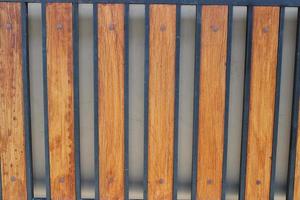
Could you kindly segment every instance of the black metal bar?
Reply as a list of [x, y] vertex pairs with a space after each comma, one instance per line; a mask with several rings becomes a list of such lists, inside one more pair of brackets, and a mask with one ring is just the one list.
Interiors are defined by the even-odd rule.
[[198, 151], [198, 132], [199, 120], [198, 122], [199, 114], [199, 101], [200, 89], [199, 91], [200, 83], [200, 52], [201, 44], [200, 40], [201, 36], [201, 24], [202, 6], [199, 4], [197, 4], [196, 11], [196, 19], [195, 46], [195, 59], [194, 80], [194, 98], [193, 125], [193, 143], [192, 164], [192, 185], [191, 198], [192, 200], [196, 200], [197, 186], [197, 171]]
[[228, 10], [228, 17], [227, 38], [227, 47], [226, 68], [226, 83], [225, 102], [224, 123], [224, 137], [223, 152], [223, 156], [222, 177], [222, 200], [225, 200], [226, 194], [227, 184], [226, 180], [227, 170], [227, 165], [228, 135], [228, 128], [229, 108], [230, 87], [230, 81], [231, 61], [232, 40], [232, 31], [233, 11], [233, 7], [229, 5]]
[[151, 3], [159, 4], [163, 3], [168, 4], [183, 4], [187, 5], [191, 4], [195, 5], [199, 3], [199, 4], [204, 5], [223, 5], [242, 6], [246, 6], [250, 5], [255, 6], [300, 6], [300, 2], [297, 0], [263, 0], [265, 1], [259, 0], [77, 0], [81, 3], [91, 3], [89, 2], [96, 3], [94, 2], [103, 3], [123, 3], [142, 4]]
[[281, 79], [282, 59], [283, 38], [284, 30], [284, 26], [285, 8], [281, 6], [280, 11], [279, 25], [278, 36], [278, 47], [277, 60], [276, 81], [275, 102], [274, 115], [273, 134], [272, 155], [271, 173], [270, 190], [270, 200], [274, 200], [275, 188], [276, 190], [275, 185], [276, 165], [276, 157], [277, 149], [278, 131], [279, 113], [280, 95]]
[[93, 34], [94, 34], [93, 38], [94, 48], [94, 77], [94, 153], [95, 177], [95, 200], [99, 200], [99, 192], [100, 194], [99, 187], [99, 131], [98, 126], [99, 128], [98, 115], [98, 6], [97, 4], [93, 4]]
[[73, 82], [74, 96], [74, 129], [75, 151], [75, 174], [76, 196], [76, 200], [80, 200], [81, 196], [81, 181], [80, 160], [80, 120], [79, 99], [79, 33], [78, 12], [78, 4], [76, 0], [73, 0], [72, 10], [73, 14], [73, 52], [74, 78]]
[[293, 98], [292, 111], [292, 117], [291, 130], [290, 143], [289, 164], [288, 177], [287, 198], [289, 200], [293, 200], [294, 198], [294, 188], [295, 174], [296, 154], [297, 146], [298, 134], [298, 129], [299, 123], [298, 125], [299, 111], [300, 81], [300, 8], [298, 8], [297, 36], [296, 49], [295, 61], [294, 80]]
[[21, 10], [22, 32], [22, 66], [23, 88], [24, 110], [24, 120], [25, 136], [25, 140], [26, 162], [26, 177], [27, 193], [27, 197], [28, 199], [32, 199], [33, 195], [32, 174], [32, 165], [31, 132], [31, 120], [30, 97], [30, 80], [29, 73], [28, 40], [28, 10], [27, 3], [22, 3], [21, 6]]
[[45, 134], [44, 132], [45, 138], [44, 137], [45, 143], [45, 158], [46, 178], [46, 194], [47, 200], [51, 200], [50, 176], [50, 167], [49, 146], [49, 140], [48, 113], [48, 96], [47, 87], [48, 89], [47, 82], [47, 45], [46, 40], [47, 36], [46, 27], [46, 0], [43, 0], [42, 3], [42, 45], [43, 65], [43, 85], [44, 105], [44, 126]]
[[245, 191], [246, 177], [246, 169], [247, 155], [248, 133], [248, 126], [249, 110], [250, 90], [250, 86], [251, 64], [251, 60], [252, 38], [252, 22], [253, 8], [252, 6], [248, 6], [247, 11], [247, 31], [246, 48], [246, 52], [244, 82], [244, 96], [243, 115], [242, 136], [241, 150], [240, 177], [239, 199], [244, 200]]
[[175, 71], [175, 98], [174, 119], [174, 150], [173, 171], [173, 200], [177, 200], [178, 178], [178, 136], [179, 106], [179, 88], [180, 82], [179, 84], [180, 78], [180, 40], [181, 22], [180, 24], [181, 16], [181, 7], [180, 5], [176, 5], [176, 44]]
[[144, 200], [147, 200], [148, 186], [148, 101], [149, 81], [149, 27], [149, 4], [146, 4], [145, 7], [145, 64], [144, 85], [144, 174], [143, 187], [144, 191], [143, 194], [144, 196]]
[[125, 200], [129, 200], [129, 149], [128, 151], [129, 145], [129, 4], [125, 4], [124, 27], [125, 35], [124, 33], [125, 41], [125, 46], [124, 50], [125, 60], [125, 80], [124, 89], [125, 99], [124, 97], [125, 103], [124, 101], [125, 107], [124, 105], [125, 109], [124, 115], [125, 113], [124, 119], [125, 135], [124, 140], [125, 138], [125, 151], [125, 161], [124, 165], [125, 179], [125, 188], [124, 186], [125, 191], [124, 192], [125, 196]]
[[[198, 5], [196, 4], [205, 5], [219, 5], [242, 6], [275, 6], [292, 7], [296, 7], [300, 6], [300, 1], [298, 0], [243, 0], [76, 0], [81, 4], [88, 4], [105, 3], [116, 4], [114, 3], [133, 4], [145, 4], [149, 3], [154, 4], [169, 4], [192, 5]], [[45, 0], [0, 0], [0, 2], [15, 2], [36, 3], [41, 3]], [[71, 2], [74, 0], [48, 0], [48, 2], [60, 2], [62, 3]]]

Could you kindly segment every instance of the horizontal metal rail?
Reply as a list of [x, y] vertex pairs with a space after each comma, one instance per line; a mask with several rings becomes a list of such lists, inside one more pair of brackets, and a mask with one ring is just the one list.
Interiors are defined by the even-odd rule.
[[0, 2], [21, 2], [28, 3], [57, 2], [63, 3], [70, 2], [82, 4], [106, 3], [110, 3], [139, 4], [170, 4], [191, 5], [198, 5], [196, 4], [205, 5], [220, 5], [243, 6], [274, 6], [295, 7], [299, 7], [300, 5], [300, 1], [298, 0], [0, 0]]

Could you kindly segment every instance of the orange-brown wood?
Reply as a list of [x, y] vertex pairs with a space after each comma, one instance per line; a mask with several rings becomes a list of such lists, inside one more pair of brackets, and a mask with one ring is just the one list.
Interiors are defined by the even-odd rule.
[[214, 200], [221, 199], [222, 189], [222, 176], [223, 156], [224, 134], [225, 97], [226, 87], [226, 62], [227, 40], [228, 6], [203, 6], [202, 11], [201, 38], [201, 50], [200, 79], [199, 114], [198, 148], [197, 179], [197, 200]]
[[100, 199], [106, 200], [113, 199], [124, 199], [124, 158], [124, 75], [125, 71], [124, 60], [124, 47], [125, 43], [124, 36], [124, 19], [125, 9], [124, 5], [118, 4], [100, 4], [98, 7], [98, 58], [99, 62], [98, 67], [98, 80], [99, 84], [98, 93], [99, 105], [98, 109], [99, 115], [99, 148], [100, 184], [99, 188], [100, 192]]
[[300, 115], [299, 117], [300, 109], [300, 105], [299, 105], [298, 122], [298, 130], [297, 135], [298, 133], [297, 142], [296, 155], [295, 168], [295, 172], [294, 189], [294, 199], [300, 199]]
[[150, 30], [149, 35], [150, 39], [149, 48], [149, 89], [148, 93], [149, 97], [148, 101], [149, 105], [148, 112], [149, 115], [148, 124], [148, 199], [152, 200], [163, 199], [172, 199], [173, 177], [173, 171], [174, 123], [174, 113], [175, 91], [175, 58], [176, 36], [176, 5], [150, 5]]
[[0, 5], [0, 161], [2, 180], [2, 190], [3, 200], [23, 200], [27, 199], [26, 184], [26, 174], [24, 124], [23, 94], [22, 69], [22, 46], [21, 23], [21, 3], [1, 3]]
[[253, 29], [251, 71], [249, 120], [248, 131], [247, 159], [246, 174], [246, 188], [245, 199], [269, 199], [272, 152], [274, 112], [276, 81], [278, 40], [279, 20], [279, 7], [253, 7]]
[[50, 165], [51, 199], [58, 200], [68, 200], [75, 199], [75, 172], [74, 149], [74, 105], [73, 82], [73, 53], [72, 44], [73, 40], [72, 31], [72, 3], [50, 3], [46, 5], [47, 48], [47, 69], [48, 115], [49, 137]]

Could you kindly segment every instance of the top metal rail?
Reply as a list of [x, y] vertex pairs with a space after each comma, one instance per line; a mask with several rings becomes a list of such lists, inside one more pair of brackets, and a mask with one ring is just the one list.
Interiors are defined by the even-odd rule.
[[298, 0], [0, 0], [0, 2], [21, 2], [28, 3], [57, 2], [63, 3], [64, 2], [70, 2], [83, 4], [104, 3], [114, 3], [137, 4], [170, 4], [191, 5], [198, 5], [196, 4], [205, 5], [219, 5], [242, 6], [273, 6], [296, 7], [300, 7], [300, 1]]

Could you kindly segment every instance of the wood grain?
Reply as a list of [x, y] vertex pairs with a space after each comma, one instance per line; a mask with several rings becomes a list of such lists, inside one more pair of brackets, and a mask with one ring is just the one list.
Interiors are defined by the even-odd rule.
[[278, 38], [279, 22], [279, 7], [253, 7], [253, 30], [251, 67], [250, 100], [248, 128], [247, 162], [246, 171], [246, 188], [245, 199], [269, 199], [272, 152], [274, 112], [276, 82]]
[[298, 121], [298, 130], [297, 135], [298, 133], [297, 142], [296, 153], [295, 170], [294, 190], [294, 199], [300, 199], [300, 115], [299, 117], [300, 109], [300, 104], [299, 104]]
[[148, 102], [148, 182], [148, 199], [152, 200], [172, 199], [173, 175], [174, 121], [175, 84], [175, 58], [176, 36], [176, 5], [150, 5], [150, 30], [149, 35], [150, 39], [149, 48], [149, 89], [148, 93], [149, 97]]
[[50, 165], [51, 198], [55, 200], [70, 200], [76, 198], [75, 187], [74, 134], [74, 105], [73, 82], [73, 53], [72, 44], [73, 40], [72, 31], [72, 3], [48, 3], [46, 7], [47, 48], [47, 69], [48, 115], [49, 137]]
[[125, 7], [121, 4], [100, 4], [98, 7], [98, 59], [98, 80], [99, 86], [98, 91], [99, 105], [98, 109], [99, 115], [99, 144], [100, 188], [100, 199], [104, 200], [117, 199], [124, 199], [124, 125], [124, 75], [125, 71], [124, 60], [124, 47], [125, 43], [124, 38], [124, 15]]
[[24, 109], [22, 69], [22, 46], [21, 23], [21, 3], [5, 3], [1, 2], [0, 5], [0, 157], [2, 181], [2, 190], [3, 200], [15, 200], [13, 199], [23, 200], [27, 199], [26, 182], [26, 167], [25, 150]]
[[222, 176], [223, 156], [224, 134], [225, 99], [226, 85], [226, 66], [227, 36], [228, 6], [202, 6], [202, 13], [201, 36], [201, 45], [200, 84], [199, 109], [198, 149], [197, 178], [197, 200], [214, 200], [221, 199], [222, 189]]

